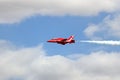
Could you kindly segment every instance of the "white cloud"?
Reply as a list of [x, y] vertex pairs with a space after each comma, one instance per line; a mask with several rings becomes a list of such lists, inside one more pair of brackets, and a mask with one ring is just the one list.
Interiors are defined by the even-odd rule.
[[88, 38], [97, 39], [101, 39], [99, 37], [95, 36], [98, 31], [99, 31], [99, 27], [97, 25], [91, 24], [91, 25], [87, 27], [84, 31], [84, 32]]
[[4, 40], [0, 40], [0, 54], [4, 52], [5, 51], [10, 50], [8, 49], [14, 50], [15, 49], [15, 45], [14, 47], [9, 41]]
[[103, 12], [115, 12], [119, 10], [119, 5], [120, 1], [118, 0], [99, 0], [101, 1], [95, 0], [89, 0], [91, 1], [87, 0], [0, 0], [0, 23], [13, 23], [18, 22], [25, 18], [36, 15], [36, 14], [41, 15], [55, 16], [68, 15], [85, 16], [97, 15], [98, 13]]
[[120, 18], [120, 14], [113, 14], [115, 15], [110, 15], [104, 18], [106, 19], [102, 20], [104, 21], [98, 24], [93, 24], [88, 26], [84, 31], [87, 36], [92, 39], [98, 38], [102, 39], [103, 38], [107, 38], [112, 37], [120, 39], [119, 37], [120, 35], [120, 22], [119, 24]]
[[[29, 48], [11, 49], [9, 48], [4, 50], [0, 55], [0, 80], [40, 80], [119, 80], [120, 78], [120, 68], [119, 70], [120, 64], [120, 52], [112, 52], [110, 53], [102, 51], [94, 52], [91, 53], [87, 55], [82, 55], [78, 57], [76, 58], [78, 59], [72, 59], [65, 57], [61, 55], [47, 56], [42, 46], [36, 46], [38, 47]], [[0, 41], [0, 46], [2, 42], [3, 41]], [[8, 46], [10, 46], [9, 43]]]

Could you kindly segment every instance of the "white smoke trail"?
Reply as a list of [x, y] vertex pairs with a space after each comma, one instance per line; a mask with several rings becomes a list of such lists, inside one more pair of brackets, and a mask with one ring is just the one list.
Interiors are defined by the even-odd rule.
[[120, 45], [120, 41], [115, 41], [111, 40], [109, 41], [103, 40], [105, 41], [101, 41], [91, 40], [93, 41], [87, 40], [83, 40], [79, 42], [91, 43], [100, 44], [113, 45]]

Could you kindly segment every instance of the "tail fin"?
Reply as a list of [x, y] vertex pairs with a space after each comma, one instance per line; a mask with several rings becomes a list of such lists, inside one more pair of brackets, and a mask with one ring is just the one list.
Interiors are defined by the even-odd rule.
[[65, 41], [67, 42], [71, 42], [74, 38], [74, 36], [72, 35]]

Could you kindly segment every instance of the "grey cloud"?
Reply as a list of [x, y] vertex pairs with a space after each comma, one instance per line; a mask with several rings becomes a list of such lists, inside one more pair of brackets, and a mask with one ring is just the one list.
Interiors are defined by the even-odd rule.
[[101, 1], [95, 0], [89, 0], [91, 1], [86, 0], [82, 1], [84, 0], [0, 0], [0, 23], [11, 23], [20, 22], [22, 20], [31, 16], [33, 16], [37, 14], [39, 15], [56, 16], [70, 15], [73, 16], [91, 16], [99, 14], [101, 12], [115, 12], [119, 10], [119, 3], [120, 1], [118, 0], [99, 0]]
[[[67, 57], [60, 55], [47, 56], [47, 53], [46, 55], [45, 51], [41, 45], [38, 46], [30, 48], [19, 48], [15, 49], [7, 48], [9, 49], [4, 49], [0, 55], [0, 79], [3, 80], [9, 80], [13, 79], [24, 80], [119, 80], [120, 78], [120, 68], [119, 70], [120, 64], [120, 52], [113, 52], [109, 53], [104, 51], [92, 52], [89, 54], [85, 55], [81, 55], [75, 59], [71, 59]], [[0, 41], [0, 45], [2, 44], [3, 46], [3, 41]], [[8, 45], [5, 46], [10, 46], [8, 43]], [[7, 40], [6, 43], [7, 44]]]

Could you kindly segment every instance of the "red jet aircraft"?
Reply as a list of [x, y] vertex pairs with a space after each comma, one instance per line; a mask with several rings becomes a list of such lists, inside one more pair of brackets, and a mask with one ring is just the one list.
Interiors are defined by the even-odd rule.
[[71, 43], [75, 43], [75, 40], [73, 38], [75, 37], [73, 35], [68, 38], [54, 38], [50, 40], [49, 40], [46, 42], [56, 43], [64, 45], [68, 43], [71, 44]]

